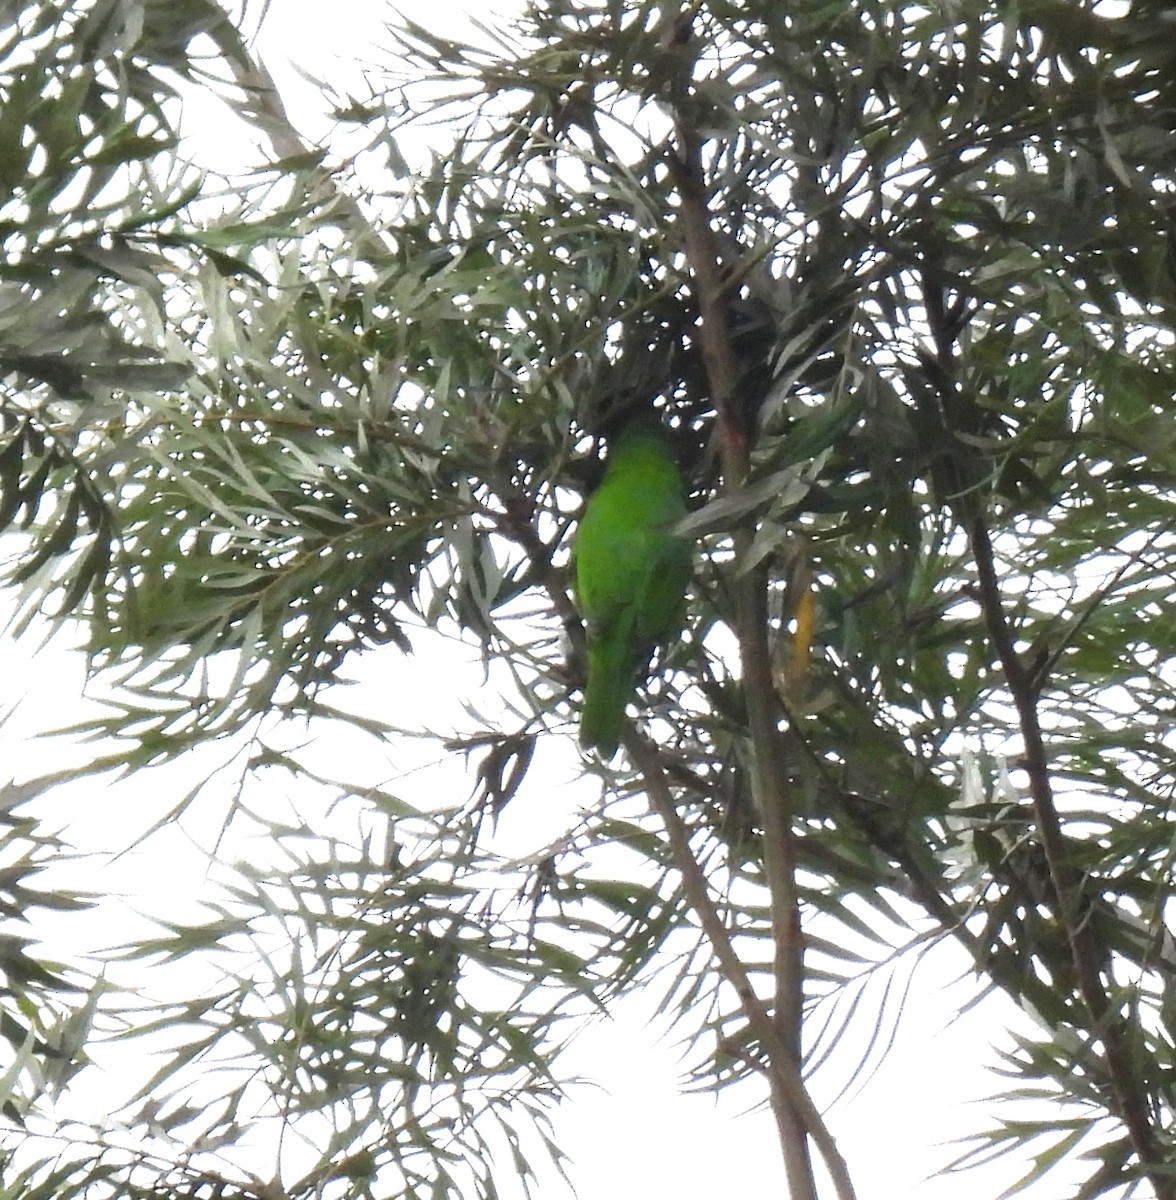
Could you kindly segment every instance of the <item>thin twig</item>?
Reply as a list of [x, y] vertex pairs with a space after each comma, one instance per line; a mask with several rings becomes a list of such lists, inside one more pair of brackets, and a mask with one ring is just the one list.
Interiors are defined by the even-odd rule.
[[1104, 952], [1090, 923], [1083, 918], [1083, 878], [1072, 862], [1068, 840], [1054, 798], [1048, 758], [1037, 705], [1049, 664], [1027, 664], [1016, 649], [1015, 636], [1006, 614], [991, 534], [979, 496], [975, 468], [965, 468], [952, 441], [960, 431], [977, 432], [966, 425], [977, 410], [957, 386], [956, 349], [965, 309], [958, 304], [949, 312], [937, 264], [927, 261], [923, 271], [923, 297], [936, 352], [929, 362], [939, 404], [939, 420], [950, 495], [946, 498], [965, 530], [976, 566], [980, 606], [990, 642], [1003, 671], [1016, 710], [1024, 748], [1023, 757], [1038, 838], [1044, 851], [1056, 912], [1065, 933], [1079, 993], [1091, 1017], [1091, 1031], [1103, 1047], [1106, 1072], [1115, 1110], [1123, 1123], [1142, 1172], [1153, 1185], [1158, 1200], [1176, 1200], [1176, 1178], [1156, 1170], [1164, 1162], [1145, 1097], [1137, 1086], [1121, 1014], [1110, 1004], [1100, 971]]
[[[225, 20], [213, 26], [207, 33], [217, 46], [241, 94], [236, 98], [235, 109], [238, 115], [264, 135], [269, 141], [279, 161], [312, 155], [319, 148], [305, 140], [288, 115], [278, 87], [264, 64], [250, 49], [235, 24], [226, 16]], [[353, 253], [358, 257], [381, 258], [388, 250], [354, 198], [338, 187], [331, 172], [320, 165], [316, 171], [316, 197], [331, 213], [333, 219], [349, 236]]]
[[1003, 604], [991, 536], [978, 512], [969, 521], [968, 534], [977, 569], [980, 600], [989, 637], [1003, 670], [1017, 713], [1024, 746], [1022, 765], [1027, 774], [1037, 830], [1044, 853], [1060, 920], [1067, 939], [1080, 993], [1092, 1019], [1092, 1031], [1104, 1048], [1107, 1074], [1115, 1104], [1141, 1167], [1161, 1200], [1176, 1198], [1176, 1178], [1152, 1169], [1164, 1162], [1149, 1115], [1146, 1097], [1137, 1088], [1121, 1015], [1110, 1004], [1102, 981], [1100, 965], [1103, 956], [1090, 923], [1082, 919], [1082, 878], [1071, 860], [1068, 841], [1054, 798], [1046, 748], [1037, 708], [1041, 679], [1019, 656]]
[[855, 1195], [846, 1164], [804, 1084], [798, 1064], [756, 992], [714, 902], [705, 874], [691, 847], [687, 827], [678, 812], [655, 748], [635, 731], [628, 734], [624, 745], [641, 773], [652, 808], [662, 820], [686, 897], [712, 947], [722, 975], [734, 988], [746, 1018], [768, 1054], [768, 1072], [774, 1099], [782, 1092], [792, 1110], [799, 1115], [828, 1169], [838, 1200], [854, 1200]]

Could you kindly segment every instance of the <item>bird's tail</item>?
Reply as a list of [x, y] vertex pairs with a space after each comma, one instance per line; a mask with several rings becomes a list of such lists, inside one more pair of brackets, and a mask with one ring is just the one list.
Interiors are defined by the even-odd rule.
[[588, 646], [588, 674], [581, 717], [580, 742], [585, 749], [595, 749], [606, 762], [615, 754], [623, 733], [626, 707], [635, 689], [637, 667], [630, 646], [630, 631], [626, 626], [632, 623], [621, 621]]

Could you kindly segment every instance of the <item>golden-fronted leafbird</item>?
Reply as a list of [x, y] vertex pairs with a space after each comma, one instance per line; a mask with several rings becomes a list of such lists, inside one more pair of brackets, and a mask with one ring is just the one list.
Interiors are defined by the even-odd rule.
[[585, 505], [576, 537], [574, 553], [576, 602], [585, 626], [588, 666], [580, 730], [581, 744], [609, 760], [615, 753], [623, 732], [626, 707], [645, 673], [655, 646], [679, 632], [690, 571], [691, 546], [672, 528], [686, 513], [683, 477], [664, 431], [651, 421], [638, 421], [627, 426], [612, 443], [603, 479]]

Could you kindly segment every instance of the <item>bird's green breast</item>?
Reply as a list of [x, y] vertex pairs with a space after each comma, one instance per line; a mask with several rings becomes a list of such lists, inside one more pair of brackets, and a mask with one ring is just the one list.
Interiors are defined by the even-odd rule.
[[621, 435], [610, 454], [603, 482], [589, 499], [582, 517], [575, 545], [575, 576], [577, 603], [585, 623], [589, 655], [589, 672], [582, 723], [582, 741], [608, 757], [615, 751], [626, 706], [657, 642], [670, 638], [680, 626], [690, 563], [689, 543], [671, 530], [686, 510], [682, 476], [666, 440], [653, 430], [642, 429]]

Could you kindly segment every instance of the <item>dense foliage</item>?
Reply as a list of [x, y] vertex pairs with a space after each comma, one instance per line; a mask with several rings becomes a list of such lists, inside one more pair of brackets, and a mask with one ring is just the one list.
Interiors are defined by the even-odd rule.
[[[493, 1196], [490, 1154], [526, 1173], [559, 1087], [557, 1048], [580, 1016], [655, 975], [696, 1048], [699, 1077], [722, 1084], [760, 1075], [774, 1106], [793, 1198], [815, 1196], [808, 1145], [831, 1167], [839, 1200], [853, 1193], [796, 1072], [806, 1013], [859, 993], [901, 928], [910, 947], [950, 938], [1033, 1022], [1004, 1058], [1008, 1096], [1041, 1102], [978, 1136], [970, 1157], [1031, 1144], [1034, 1181], [1061, 1162], [1084, 1173], [1081, 1195], [1176, 1195], [1172, 1161], [1171, 720], [1176, 277], [1176, 37], [1164, 4], [1021, 3], [537, 1], [508, 31], [469, 47], [411, 24], [392, 28], [384, 78], [334, 112], [362, 152], [338, 162], [298, 138], [248, 41], [211, 0], [56, 0], [7, 6], [0, 49], [0, 509], [18, 622], [80, 622], [107, 707], [84, 731], [101, 747], [92, 771], [146, 769], [222, 742], [247, 747], [236, 814], [266, 825], [272, 854], [239, 869], [209, 923], [176, 924], [130, 951], [141, 962], [201, 962], [220, 982], [193, 1001], [105, 991], [90, 963], [42, 964], [15, 931], [2, 941], [6, 1114], [51, 1141], [53, 1099], [78, 1075], [91, 1028], [175, 1035], [134, 1121], [44, 1153], [28, 1137], [4, 1170], [5, 1196]], [[634, 411], [658, 412], [691, 479], [695, 558], [685, 636], [661, 656], [616, 770], [585, 759], [600, 797], [520, 861], [497, 853], [492, 826], [506, 808], [550, 801], [534, 764], [556, 744], [572, 752], [583, 639], [569, 591], [569, 541], [610, 427]], [[341, 684], [378, 659], [387, 678], [424, 628], [446, 630], [480, 652], [498, 696], [447, 749], [470, 759], [475, 795], [423, 809], [370, 779], [314, 769], [288, 730], [399, 746], [393, 717], [347, 705]], [[180, 95], [215, 86], [271, 141], [273, 162], [224, 185], [183, 162], [176, 141]], [[52, 780], [13, 785], [6, 795], [5, 912], [78, 901], [27, 884], [51, 848], [33, 817], [52, 810]], [[288, 776], [355, 815], [351, 841], [280, 819], [251, 793]], [[271, 1124], [302, 1132], [273, 1182], [250, 1177], [244, 1151]], [[442, 117], [453, 141], [409, 171], [411, 129]], [[213, 1105], [199, 1089], [213, 1062], [236, 1069]], [[887, 1021], [852, 1001], [836, 1020]], [[201, 788], [155, 814], [162, 825], [195, 800]]]

